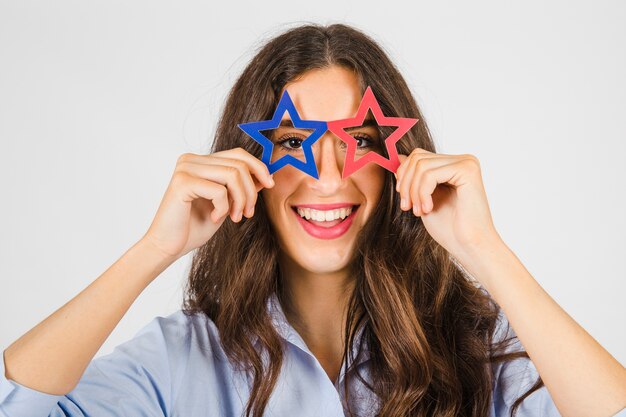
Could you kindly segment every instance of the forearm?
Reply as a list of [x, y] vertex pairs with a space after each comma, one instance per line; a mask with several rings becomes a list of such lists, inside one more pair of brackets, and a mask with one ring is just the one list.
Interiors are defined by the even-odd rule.
[[515, 255], [502, 241], [480, 248], [474, 248], [472, 253], [464, 255], [459, 261], [467, 271], [480, 281], [497, 303], [501, 306], [513, 329], [536, 367], [561, 414], [566, 417], [608, 417], [621, 410], [626, 404], [626, 369], [588, 333], [579, 325], [545, 292]]
[[57, 395], [64, 395], [75, 387], [88, 365], [104, 342], [141, 292], [164, 270], [172, 263], [173, 259], [166, 259], [153, 247], [142, 240], [134, 245], [100, 276], [71, 300], [26, 333], [7, 348], [4, 353], [6, 372], [6, 377], [35, 390]]

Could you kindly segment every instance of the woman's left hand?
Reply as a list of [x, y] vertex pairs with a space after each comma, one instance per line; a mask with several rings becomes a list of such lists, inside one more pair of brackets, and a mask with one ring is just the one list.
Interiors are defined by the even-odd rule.
[[450, 155], [433, 153], [417, 147], [409, 155], [399, 155], [401, 163], [396, 173], [397, 184], [396, 189], [400, 194], [402, 211], [412, 210], [416, 216], [421, 216], [423, 224], [431, 236], [452, 255], [458, 258], [462, 255], [481, 246], [501, 241], [494, 226], [482, 180], [480, 164], [476, 157], [470, 154]]

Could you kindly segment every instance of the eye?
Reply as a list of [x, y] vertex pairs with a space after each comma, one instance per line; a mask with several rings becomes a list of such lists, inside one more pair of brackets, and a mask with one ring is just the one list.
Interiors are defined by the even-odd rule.
[[358, 133], [352, 136], [356, 139], [358, 148], [363, 148], [372, 147], [374, 143], [374, 140], [368, 135], [360, 133]]
[[[356, 140], [357, 144], [357, 149], [359, 150], [363, 149], [376, 147], [379, 145], [377, 140], [373, 138], [369, 135], [365, 133], [359, 132], [351, 135]], [[347, 147], [345, 142], [341, 144], [342, 149]]]
[[[293, 152], [297, 151], [301, 149], [302, 143], [306, 138], [302, 137], [292, 134], [287, 134], [279, 139], [276, 143], [284, 149], [289, 152]], [[368, 148], [376, 146], [376, 141], [368, 135], [363, 133], [358, 133], [353, 135], [353, 136], [357, 142], [357, 148], [360, 149]], [[342, 147], [346, 147], [345, 143], [342, 143]]]
[[286, 135], [277, 141], [277, 142], [281, 147], [290, 152], [293, 152], [299, 150], [304, 139], [294, 135]]

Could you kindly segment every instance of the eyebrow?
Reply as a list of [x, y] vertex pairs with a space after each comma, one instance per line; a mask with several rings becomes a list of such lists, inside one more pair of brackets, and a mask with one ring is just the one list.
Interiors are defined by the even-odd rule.
[[282, 119], [279, 125], [281, 127], [294, 127], [291, 119]]
[[350, 127], [345, 128], [346, 132], [347, 131], [358, 129], [365, 127], [378, 126], [377, 122], [371, 117], [364, 120], [362, 125], [358, 126]]
[[[378, 126], [377, 122], [373, 118], [369, 117], [363, 121], [363, 124], [359, 126], [349, 127], [344, 130], [353, 130], [358, 129], [363, 127]], [[279, 125], [280, 127], [284, 127], [295, 128], [291, 119], [282, 119]], [[302, 129], [305, 130], [311, 130], [309, 129]]]

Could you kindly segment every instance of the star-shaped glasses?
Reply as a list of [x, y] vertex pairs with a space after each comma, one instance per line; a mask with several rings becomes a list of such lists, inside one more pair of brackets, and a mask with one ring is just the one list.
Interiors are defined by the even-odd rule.
[[[390, 171], [395, 173], [400, 163], [396, 147], [398, 141], [419, 119], [384, 116], [379, 104], [372, 91], [371, 87], [367, 87], [355, 116], [351, 118], [336, 120], [327, 122], [301, 119], [287, 91], [285, 90], [271, 119], [269, 120], [238, 124], [240, 128], [263, 147], [262, 161], [267, 165], [270, 174], [289, 164], [315, 178], [319, 177], [312, 150], [312, 145], [327, 131], [331, 131], [347, 145], [347, 150], [342, 174], [342, 178], [346, 178], [369, 162], [373, 162]], [[297, 129], [307, 130], [313, 130], [306, 138], [300, 139], [305, 162], [287, 153], [275, 161], [271, 161], [275, 143], [264, 135], [262, 131], [278, 128], [286, 123]], [[372, 124], [372, 119], [366, 116], [373, 114], [375, 123], [382, 128], [395, 127], [394, 131], [383, 140], [389, 157], [387, 158], [373, 150], [369, 150], [363, 155], [357, 158], [357, 154], [364, 149], [358, 147], [358, 141], [363, 139], [354, 136], [346, 131]], [[281, 119], [286, 112], [291, 118], [291, 123]]]

